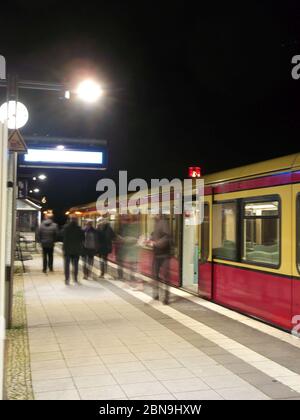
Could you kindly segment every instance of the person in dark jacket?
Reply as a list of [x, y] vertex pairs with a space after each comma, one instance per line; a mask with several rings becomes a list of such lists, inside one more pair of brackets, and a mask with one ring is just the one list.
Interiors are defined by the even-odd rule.
[[57, 225], [53, 222], [52, 218], [46, 215], [37, 232], [37, 241], [41, 244], [43, 252], [43, 273], [47, 273], [47, 267], [52, 273], [53, 269], [53, 256], [55, 241], [57, 240], [58, 230]]
[[[152, 275], [155, 280], [153, 291], [153, 298], [158, 301], [159, 297], [159, 281], [162, 279], [165, 290], [165, 295], [163, 301], [164, 304], [168, 304], [169, 298], [169, 290], [168, 286], [169, 276], [169, 269], [171, 253], [171, 238], [169, 226], [168, 222], [163, 215], [155, 215], [155, 221], [154, 230], [151, 236], [151, 244], [153, 248], [153, 258]], [[161, 279], [160, 274], [162, 277]]]
[[86, 220], [86, 226], [84, 230], [84, 238], [83, 257], [82, 255], [83, 261], [83, 269], [84, 279], [88, 279], [90, 276], [93, 267], [94, 259], [99, 247], [98, 244], [98, 234], [97, 230], [93, 226], [93, 220]]
[[100, 260], [100, 277], [104, 277], [107, 272], [107, 259], [108, 255], [112, 252], [112, 243], [116, 236], [107, 219], [103, 218], [100, 222], [97, 227], [98, 237], [98, 252]]
[[83, 250], [84, 233], [80, 226], [78, 225], [78, 221], [76, 217], [71, 217], [69, 222], [66, 226], [63, 231], [63, 247], [65, 263], [65, 281], [66, 285], [69, 285], [70, 277], [70, 263], [72, 263], [73, 269], [73, 274], [74, 282], [78, 284], [78, 274], [79, 256], [82, 254]]

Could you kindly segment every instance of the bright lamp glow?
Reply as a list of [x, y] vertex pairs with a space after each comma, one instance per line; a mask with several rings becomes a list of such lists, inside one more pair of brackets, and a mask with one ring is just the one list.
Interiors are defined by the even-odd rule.
[[23, 157], [26, 162], [38, 162], [68, 164], [97, 164], [101, 165], [103, 162], [103, 152], [97, 152], [77, 151], [50, 149], [28, 149], [28, 153]]
[[39, 179], [43, 181], [43, 180], [47, 179], [47, 176], [43, 174], [42, 174], [38, 176]]
[[76, 91], [79, 98], [86, 102], [92, 103], [97, 101], [103, 94], [103, 91], [99, 84], [98, 85], [95, 81], [88, 79], [90, 80], [85, 80], [81, 82], [78, 86], [77, 91]]
[[18, 129], [22, 127], [27, 123], [29, 116], [28, 111], [24, 104], [20, 102], [13, 101], [9, 101], [1, 105], [0, 110], [0, 122], [5, 123], [3, 122], [7, 121], [7, 125], [9, 129]]
[[37, 188], [36, 187], [33, 191], [33, 192], [38, 193], [41, 191]]

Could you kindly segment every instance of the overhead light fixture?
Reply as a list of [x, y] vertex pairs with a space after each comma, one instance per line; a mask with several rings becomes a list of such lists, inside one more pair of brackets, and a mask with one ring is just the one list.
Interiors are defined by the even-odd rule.
[[88, 79], [83, 81], [78, 85], [77, 90], [76, 92], [79, 98], [84, 101], [89, 103], [93, 103], [97, 101], [103, 94], [103, 91], [100, 85], [94, 81], [90, 79]]

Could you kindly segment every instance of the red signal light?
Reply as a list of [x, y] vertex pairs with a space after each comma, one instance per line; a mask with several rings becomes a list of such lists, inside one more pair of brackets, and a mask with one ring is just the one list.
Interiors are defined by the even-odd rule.
[[201, 176], [201, 168], [199, 167], [189, 167], [189, 177], [192, 178], [200, 178]]

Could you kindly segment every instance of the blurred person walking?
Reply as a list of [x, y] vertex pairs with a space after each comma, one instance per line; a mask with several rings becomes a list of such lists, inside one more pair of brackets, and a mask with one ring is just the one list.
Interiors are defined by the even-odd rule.
[[139, 229], [139, 224], [137, 223], [136, 216], [130, 214], [125, 216], [122, 222], [121, 229], [121, 233], [119, 237], [120, 248], [119, 249], [119, 255], [118, 257], [122, 265], [129, 269], [129, 278], [127, 284], [136, 290], [143, 290], [143, 283], [141, 280], [137, 281], [135, 275], [137, 271], [138, 263], [138, 251]]
[[53, 261], [54, 245], [58, 238], [58, 229], [57, 224], [53, 222], [52, 217], [46, 214], [45, 217], [37, 231], [37, 242], [41, 244], [43, 255], [43, 273], [47, 273], [47, 268], [51, 273], [53, 270]]
[[112, 251], [112, 247], [113, 241], [116, 237], [115, 233], [110, 225], [108, 218], [101, 218], [99, 223], [97, 227], [98, 237], [98, 252], [100, 260], [100, 278], [103, 278], [107, 272], [107, 260], [108, 256]]
[[69, 285], [70, 277], [70, 263], [72, 263], [73, 273], [73, 278], [75, 283], [78, 283], [78, 274], [79, 256], [82, 255], [83, 249], [83, 244], [85, 236], [83, 231], [78, 224], [78, 221], [76, 217], [71, 216], [70, 221], [65, 227], [63, 231], [63, 243], [64, 261], [65, 281], [66, 285]]
[[153, 254], [152, 277], [154, 278], [153, 291], [153, 299], [159, 300], [159, 296], [160, 280], [163, 280], [162, 286], [164, 290], [164, 294], [163, 303], [168, 305], [169, 299], [169, 288], [168, 284], [169, 280], [170, 260], [171, 254], [171, 238], [169, 226], [168, 222], [163, 215], [155, 215], [155, 221], [154, 230], [151, 236], [151, 245], [153, 248]]
[[83, 278], [87, 280], [91, 275], [94, 262], [94, 257], [96, 254], [99, 247], [98, 234], [97, 230], [93, 226], [93, 220], [86, 220], [86, 224], [83, 230], [84, 234], [83, 253], [82, 257], [83, 259], [83, 272], [84, 276]]

